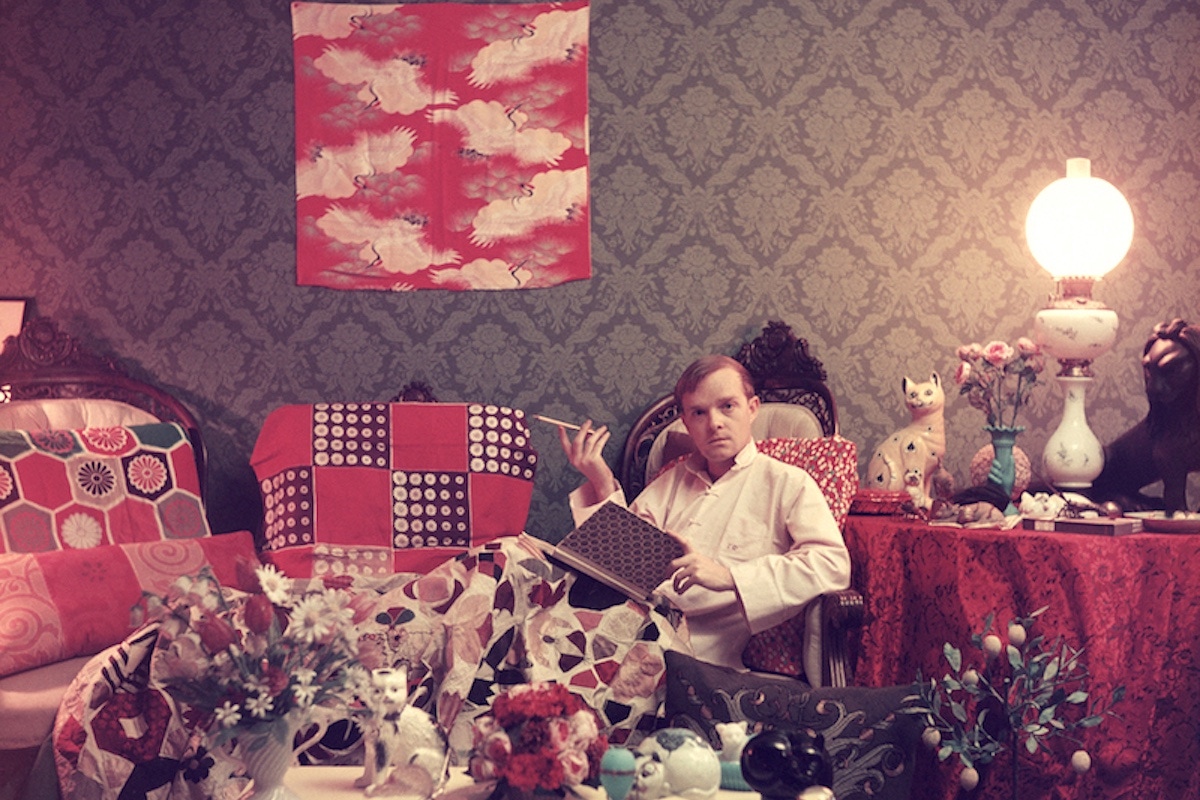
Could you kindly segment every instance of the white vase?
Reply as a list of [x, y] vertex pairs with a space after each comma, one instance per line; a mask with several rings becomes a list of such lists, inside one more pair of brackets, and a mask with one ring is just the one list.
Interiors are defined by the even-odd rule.
[[1102, 444], [1089, 427], [1086, 417], [1086, 389], [1092, 378], [1059, 375], [1057, 379], [1064, 391], [1064, 406], [1062, 419], [1058, 427], [1048, 439], [1043, 452], [1043, 471], [1048, 480], [1056, 487], [1064, 489], [1078, 489], [1090, 487], [1103, 468], [1104, 460]]
[[246, 769], [247, 774], [253, 782], [249, 800], [300, 800], [298, 796], [283, 784], [284, 777], [295, 761], [293, 742], [299, 723], [288, 716], [270, 725], [260, 725], [238, 734], [238, 750]]

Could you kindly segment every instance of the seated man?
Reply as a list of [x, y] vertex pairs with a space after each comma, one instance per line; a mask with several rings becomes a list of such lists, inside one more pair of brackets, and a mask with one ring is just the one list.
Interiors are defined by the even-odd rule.
[[[751, 635], [785, 621], [818, 595], [849, 586], [850, 561], [841, 533], [818, 485], [804, 470], [759, 454], [750, 430], [760, 403], [745, 367], [730, 357], [713, 355], [697, 360], [685, 370], [673, 390], [684, 424], [698, 450], [685, 461], [657, 477], [629, 507], [682, 542], [686, 554], [673, 562], [674, 574], [658, 591], [685, 614], [696, 659], [744, 670], [741, 654]], [[578, 525], [606, 500], [625, 503], [623, 492], [601, 454], [610, 432], [587, 421], [572, 440], [561, 426], [558, 436], [570, 462], [587, 480], [569, 500]]]

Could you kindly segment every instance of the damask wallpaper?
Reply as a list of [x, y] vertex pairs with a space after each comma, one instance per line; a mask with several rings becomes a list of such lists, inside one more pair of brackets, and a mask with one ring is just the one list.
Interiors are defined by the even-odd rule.
[[[613, 427], [612, 459], [639, 409], [668, 391], [678, 370], [704, 351], [732, 352], [771, 318], [788, 321], [829, 369], [844, 433], [865, 454], [903, 421], [900, 379], [953, 375], [959, 343], [1025, 335], [1054, 285], [1028, 255], [1021, 227], [1036, 191], [1063, 173], [1066, 157], [1080, 155], [1129, 197], [1136, 219], [1134, 248], [1096, 293], [1121, 316], [1121, 333], [1089, 394], [1089, 419], [1106, 442], [1146, 414], [1138, 357], [1153, 324], [1172, 317], [1200, 318], [1200, 6], [1184, 0], [592, 0], [589, 54], [593, 279], [523, 293], [351, 293], [295, 286], [292, 58], [289, 7], [285, 0], [205, 0], [177, 5], [141, 0], [8, 0], [3, 7], [6, 57], [0, 61], [0, 295], [34, 297], [36, 310], [182, 396], [202, 417], [213, 463], [213, 520], [218, 529], [250, 524], [257, 496], [247, 459], [264, 416], [278, 404], [335, 399], [382, 400], [410, 380], [425, 380], [444, 400], [486, 400], [573, 421], [589, 417]], [[564, 496], [576, 484], [549, 428], [535, 442], [543, 454], [528, 529], [556, 539], [570, 527]], [[985, 443], [981, 417], [950, 386], [948, 465], [962, 483], [972, 454]], [[1061, 411], [1061, 395], [1050, 385], [1035, 396], [1020, 443], [1036, 460]]]

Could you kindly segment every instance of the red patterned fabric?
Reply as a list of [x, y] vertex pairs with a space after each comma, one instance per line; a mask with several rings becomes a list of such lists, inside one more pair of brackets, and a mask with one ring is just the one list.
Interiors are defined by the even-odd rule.
[[[1174, 534], [1139, 534], [1119, 537], [1012, 530], [946, 528], [887, 518], [851, 516], [845, 530], [854, 568], [853, 586], [863, 594], [869, 614], [855, 677], [870, 687], [913, 681], [919, 670], [926, 678], [946, 674], [941, 648], [947, 641], [971, 654], [970, 634], [981, 629], [986, 614], [995, 613], [998, 624], [1048, 605], [1035, 630], [1051, 639], [1061, 634], [1072, 647], [1082, 648], [1094, 695], [1109, 697], [1115, 685], [1124, 685], [1129, 693], [1116, 708], [1119, 718], [1080, 733], [1094, 765], [1090, 772], [1077, 777], [1066, 764], [1075, 744], [1063, 740], [1051, 753], [1021, 754], [1021, 798], [1120, 798], [1124, 800], [1200, 797], [1200, 669], [1196, 656], [1200, 625], [1200, 536]], [[926, 758], [923, 797], [952, 799], [958, 793], [954, 764], [938, 764]], [[1010, 759], [1004, 755], [975, 794], [982, 800], [1010, 798]]]
[[811, 475], [820, 488], [840, 528], [844, 525], [859, 482], [857, 467], [857, 445], [852, 441], [837, 435], [831, 437], [813, 438], [772, 438], [756, 443], [760, 452], [803, 469]]
[[176, 424], [164, 423], [139, 426], [36, 431], [0, 430], [0, 552], [37, 552], [166, 539], [191, 539], [210, 535], [202, 504], [195, 455], [183, 428]]
[[259, 561], [249, 531], [182, 541], [165, 540], [28, 554], [0, 554], [0, 670], [0, 677], [77, 656], [93, 654], [124, 639], [133, 629], [129, 612], [144, 590], [163, 594], [178, 577], [197, 573], [205, 565], [211, 566], [219, 580], [236, 586], [236, 565], [240, 559], [255, 565]]
[[331, 575], [374, 576], [406, 572], [425, 572], [473, 546], [523, 531], [530, 502], [537, 459], [522, 411], [493, 405], [442, 403], [324, 403], [286, 406], [271, 413], [263, 424], [250, 461], [260, 482], [265, 516], [263, 558], [294, 578]]
[[590, 277], [587, 123], [587, 60], [589, 9], [586, 0], [525, 4], [420, 3], [401, 6], [292, 2], [296, 108], [297, 283], [340, 289], [510, 289], [543, 287]]

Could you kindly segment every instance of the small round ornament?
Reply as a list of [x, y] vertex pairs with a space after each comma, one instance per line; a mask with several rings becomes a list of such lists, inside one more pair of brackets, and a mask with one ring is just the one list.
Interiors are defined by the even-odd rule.
[[632, 787], [635, 780], [635, 756], [632, 751], [624, 747], [612, 746], [604, 754], [600, 763], [600, 782], [608, 796], [612, 800], [624, 800]]

